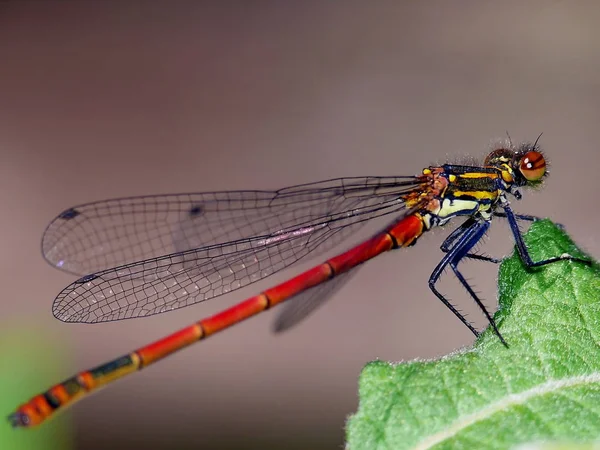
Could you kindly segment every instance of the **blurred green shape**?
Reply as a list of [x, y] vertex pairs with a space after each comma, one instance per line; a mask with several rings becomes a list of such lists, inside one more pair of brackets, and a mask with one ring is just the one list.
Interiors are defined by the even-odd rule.
[[59, 380], [61, 375], [69, 371], [65, 369], [66, 356], [57, 350], [65, 348], [58, 339], [48, 337], [49, 333], [24, 321], [21, 327], [14, 318], [9, 325], [5, 322], [0, 327], [0, 413], [4, 417], [0, 421], [0, 450], [66, 450], [74, 448], [72, 431], [68, 414], [62, 414], [38, 427], [27, 429], [13, 429], [5, 418], [21, 404]]
[[[502, 262], [499, 275], [499, 310], [495, 316], [501, 332], [509, 344], [508, 350], [488, 327], [472, 347], [433, 361], [417, 361], [395, 364], [378, 361], [370, 363], [364, 368], [359, 381], [359, 410], [347, 423], [347, 446], [350, 450], [375, 449], [468, 449], [472, 448], [505, 449], [520, 444], [539, 441], [588, 442], [600, 439], [600, 268], [568, 261], [556, 263], [527, 272], [517, 254]], [[548, 220], [534, 223], [525, 237], [531, 256], [536, 261], [565, 253], [583, 256], [568, 237]]]

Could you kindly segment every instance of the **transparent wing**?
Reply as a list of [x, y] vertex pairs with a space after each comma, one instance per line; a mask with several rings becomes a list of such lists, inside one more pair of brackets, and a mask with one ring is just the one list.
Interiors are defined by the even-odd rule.
[[273, 191], [240, 191], [163, 195], [116, 199], [85, 204], [64, 211], [48, 226], [42, 241], [43, 254], [49, 263], [63, 270], [84, 276], [63, 290], [54, 301], [53, 312], [60, 320], [72, 322], [98, 322], [152, 315], [190, 305], [231, 291], [259, 280], [296, 262], [317, 248], [324, 249], [340, 242], [366, 220], [404, 209], [403, 195], [421, 186], [421, 181], [414, 177], [357, 177], [336, 179]]
[[328, 281], [312, 288], [298, 295], [287, 303], [283, 305], [281, 312], [277, 316], [273, 325], [273, 331], [277, 333], [285, 332], [296, 325], [311, 314], [329, 299], [358, 271], [355, 267], [353, 270], [343, 273]]
[[295, 326], [324, 304], [356, 274], [361, 266], [357, 266], [349, 271], [337, 275], [332, 279], [309, 289], [296, 296], [288, 302], [284, 304], [276, 318], [273, 325], [273, 331], [276, 333], [284, 332]]

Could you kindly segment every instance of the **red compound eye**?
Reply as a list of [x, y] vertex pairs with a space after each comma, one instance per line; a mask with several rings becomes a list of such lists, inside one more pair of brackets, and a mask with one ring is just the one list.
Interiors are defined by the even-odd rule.
[[539, 152], [535, 151], [528, 151], [521, 159], [519, 165], [519, 169], [522, 174], [526, 180], [531, 181], [539, 181], [544, 175], [546, 171], [546, 162], [543, 155]]

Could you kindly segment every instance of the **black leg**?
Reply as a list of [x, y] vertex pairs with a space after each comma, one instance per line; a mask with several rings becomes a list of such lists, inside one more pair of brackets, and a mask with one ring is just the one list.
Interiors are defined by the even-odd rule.
[[534, 262], [530, 256], [524, 241], [517, 222], [517, 217], [513, 212], [508, 203], [502, 205], [516, 243], [517, 250], [521, 259], [528, 268], [538, 267], [560, 261], [570, 261], [579, 262], [587, 265], [591, 265], [593, 261], [572, 256], [566, 254], [540, 261]]
[[[451, 249], [456, 241], [472, 226], [475, 221], [474, 217], [469, 217], [466, 221], [457, 228], [451, 232], [449, 236], [444, 240], [440, 247], [441, 251], [447, 254]], [[495, 263], [500, 263], [501, 259], [494, 258], [490, 256], [483, 255], [472, 253], [466, 253], [464, 257], [477, 260]]]
[[452, 246], [452, 244], [474, 224], [475, 220], [473, 217], [470, 217], [458, 227], [450, 233], [440, 246], [440, 248], [445, 254], [449, 251]]
[[485, 307], [482, 302], [463, 276], [457, 268], [458, 262], [452, 263], [450, 265], [455, 274], [457, 278], [475, 301], [484, 314], [497, 335], [504, 346], [508, 348], [508, 345], [499, 331], [496, 324], [491, 315]]
[[437, 289], [435, 285], [446, 267], [450, 265], [459, 280], [485, 315], [495, 332], [499, 337], [502, 343], [507, 346], [506, 342], [500, 333], [492, 317], [478, 297], [458, 270], [457, 265], [479, 241], [483, 237], [490, 226], [490, 222], [483, 220], [469, 219], [458, 229], [453, 232], [449, 237], [450, 242], [444, 242], [447, 253], [433, 271], [429, 279], [429, 286], [432, 291], [445, 306], [450, 309], [455, 316], [472, 331], [475, 336], [479, 336], [479, 332], [466, 319]]
[[[534, 222], [540, 220], [542, 220], [542, 218], [535, 216], [518, 214], [514, 214], [515, 217], [519, 220]], [[497, 217], [501, 217], [506, 218], [507, 216], [508, 215], [504, 212], [500, 211], [494, 211], [493, 215]]]
[[[519, 214], [513, 214], [516, 219], [525, 221], [534, 222], [540, 220], [544, 219], [543, 218], [535, 216]], [[506, 212], [496, 211], [494, 211], [493, 215], [497, 217], [500, 217], [507, 218], [507, 216]], [[556, 223], [555, 225], [562, 230], [566, 229], [565, 228], [564, 225]]]

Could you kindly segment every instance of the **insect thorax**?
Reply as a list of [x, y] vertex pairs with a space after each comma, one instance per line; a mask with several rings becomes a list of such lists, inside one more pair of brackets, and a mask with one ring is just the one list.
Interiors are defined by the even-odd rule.
[[478, 215], [485, 219], [489, 220], [502, 194], [508, 186], [502, 179], [500, 171], [492, 173], [480, 172], [476, 171], [458, 174], [448, 173], [444, 171], [438, 175], [447, 178], [446, 187], [437, 190], [436, 195], [432, 196], [420, 213], [427, 229], [440, 225], [444, 225], [452, 218], [458, 216], [469, 216]]

